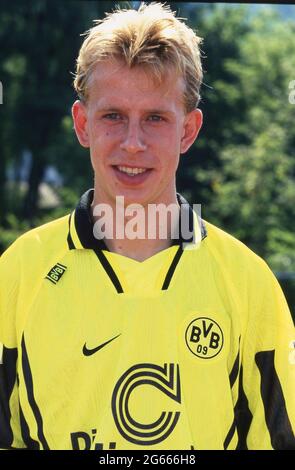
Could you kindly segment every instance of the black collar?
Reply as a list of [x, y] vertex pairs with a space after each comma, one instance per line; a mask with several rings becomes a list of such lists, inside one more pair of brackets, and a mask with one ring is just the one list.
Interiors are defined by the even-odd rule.
[[[93, 223], [91, 213], [91, 204], [93, 200], [94, 189], [90, 189], [83, 194], [78, 203], [75, 210], [70, 216], [69, 225], [68, 243], [70, 249], [80, 248], [91, 249], [97, 249], [109, 251], [104, 241], [94, 237], [93, 230]], [[172, 239], [172, 245], [180, 245], [194, 242], [193, 236], [189, 239], [184, 239], [181, 228], [182, 218], [185, 215], [185, 220], [189, 219], [189, 229], [191, 233], [195, 232], [194, 227], [194, 213], [193, 209], [185, 199], [184, 197], [177, 193], [177, 199], [181, 209], [179, 221], [179, 238], [175, 239]], [[203, 220], [196, 213], [201, 232], [201, 241], [207, 236], [206, 228]]]

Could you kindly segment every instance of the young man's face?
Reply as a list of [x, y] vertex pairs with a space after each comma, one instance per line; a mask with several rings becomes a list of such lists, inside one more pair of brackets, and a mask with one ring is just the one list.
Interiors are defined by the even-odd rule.
[[86, 105], [78, 101], [73, 104], [73, 115], [76, 133], [82, 146], [90, 148], [91, 161], [95, 172], [95, 201], [114, 205], [116, 196], [124, 196], [126, 204], [137, 203], [144, 205], [151, 203], [161, 203], [168, 204], [175, 201], [175, 176], [179, 161], [179, 154], [187, 151], [197, 136], [202, 123], [202, 115], [199, 109], [186, 115], [183, 102], [184, 82], [171, 71], [160, 85], [156, 85], [141, 66], [131, 69], [119, 62], [106, 62], [97, 65], [90, 79], [89, 96]]

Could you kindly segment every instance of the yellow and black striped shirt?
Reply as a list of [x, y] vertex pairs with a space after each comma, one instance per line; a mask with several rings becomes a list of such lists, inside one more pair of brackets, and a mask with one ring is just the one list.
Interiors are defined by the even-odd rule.
[[95, 240], [89, 207], [94, 193], [90, 190], [84, 194], [72, 214], [30, 231], [19, 238], [0, 258], [0, 434], [0, 448], [60, 449], [294, 449], [295, 405], [295, 386], [294, 327], [285, 299], [275, 278], [265, 263], [242, 243], [213, 225], [198, 218], [179, 195], [179, 202], [186, 207], [195, 230], [199, 231], [201, 243], [190, 242], [183, 244], [181, 238], [170, 247], [141, 262], [108, 251], [103, 241]]

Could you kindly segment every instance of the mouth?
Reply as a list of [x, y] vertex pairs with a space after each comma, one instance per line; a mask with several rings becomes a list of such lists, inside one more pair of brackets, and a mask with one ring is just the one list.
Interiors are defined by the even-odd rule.
[[117, 178], [122, 183], [129, 185], [136, 185], [141, 183], [145, 181], [153, 170], [152, 168], [136, 167], [127, 166], [121, 165], [113, 165], [112, 167], [114, 171]]
[[117, 165], [116, 164], [115, 168], [121, 172], [133, 177], [139, 174], [141, 174], [149, 170], [149, 169], [141, 167], [134, 167]]

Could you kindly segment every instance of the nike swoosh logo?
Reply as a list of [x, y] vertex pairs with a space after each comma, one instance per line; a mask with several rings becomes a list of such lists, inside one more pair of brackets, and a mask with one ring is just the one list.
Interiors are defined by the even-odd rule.
[[86, 356], [90, 356], [97, 352], [105, 346], [120, 336], [122, 334], [120, 334], [101, 344], [95, 348], [91, 349], [87, 349], [86, 342], [83, 347], [83, 354]]

